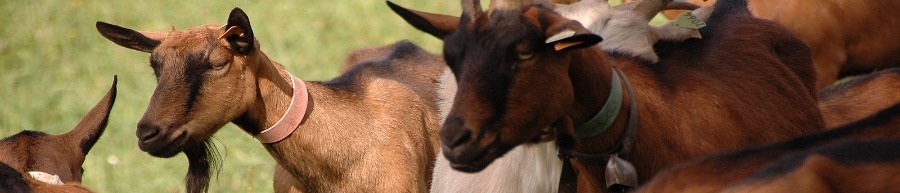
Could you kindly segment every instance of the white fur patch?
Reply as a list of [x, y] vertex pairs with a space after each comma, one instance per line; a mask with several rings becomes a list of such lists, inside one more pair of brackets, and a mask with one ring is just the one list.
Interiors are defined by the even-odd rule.
[[603, 0], [581, 0], [581, 1], [568, 5], [560, 4], [555, 6], [554, 10], [562, 16], [569, 19], [576, 20], [593, 33], [597, 33], [604, 28], [612, 13], [612, 11], [607, 1]]
[[[635, 13], [632, 9], [636, 2], [620, 5], [616, 7], [610, 7], [607, 0], [584, 0], [568, 5], [556, 5], [554, 10], [561, 15], [566, 18], [578, 21], [590, 31], [605, 39], [598, 44], [605, 52], [618, 52], [647, 60], [655, 63], [659, 60], [652, 46], [659, 40], [682, 41], [692, 38], [701, 38], [699, 32], [695, 29], [687, 29], [667, 26], [655, 27], [648, 24], [649, 20], [643, 19], [642, 13]], [[704, 21], [708, 18], [712, 8], [704, 8], [695, 11], [698, 19]]]
[[557, 192], [562, 163], [557, 156], [558, 152], [554, 142], [546, 142], [538, 144], [526, 144], [520, 145], [496, 160], [480, 172], [471, 174], [457, 171], [451, 168], [448, 160], [440, 152], [436, 161], [431, 189], [431, 193], [452, 193], [475, 192], [506, 193], [548, 193]]
[[29, 173], [32, 178], [38, 181], [39, 181], [50, 184], [59, 185], [63, 185], [63, 183], [60, 179], [58, 175], [55, 175], [43, 172], [37, 171], [30, 171]]
[[455, 77], [449, 67], [446, 67], [441, 75], [438, 80], [438, 88], [437, 92], [438, 98], [438, 111], [440, 118], [440, 123], [443, 124], [443, 122], [447, 117], [452, 106], [455, 95], [457, 91], [457, 83]]

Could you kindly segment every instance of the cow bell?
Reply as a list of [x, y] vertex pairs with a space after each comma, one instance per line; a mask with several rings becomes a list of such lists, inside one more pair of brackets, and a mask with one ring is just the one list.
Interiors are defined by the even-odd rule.
[[638, 178], [635, 167], [631, 163], [626, 160], [619, 158], [617, 154], [612, 154], [609, 158], [607, 165], [606, 164], [605, 176], [607, 188], [612, 192], [624, 192], [632, 189], [638, 185]]

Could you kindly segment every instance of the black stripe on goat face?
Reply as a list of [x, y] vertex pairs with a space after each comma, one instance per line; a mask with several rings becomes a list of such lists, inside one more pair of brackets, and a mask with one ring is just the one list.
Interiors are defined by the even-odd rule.
[[[210, 63], [209, 56], [212, 50], [207, 48], [207, 50], [191, 52], [184, 54], [184, 57], [179, 57], [182, 53], [177, 53], [175, 57], [167, 56], [154, 52], [151, 56], [151, 65], [153, 68], [160, 88], [164, 84], [171, 84], [168, 91], [171, 92], [185, 93], [186, 98], [183, 105], [185, 108], [180, 116], [187, 116], [189, 111], [192, 109], [200, 93], [200, 89], [203, 85], [203, 74], [213, 66]], [[164, 75], [169, 76], [175, 76], [170, 80], [165, 80], [161, 77], [163, 72], [171, 72]], [[177, 82], [162, 82], [164, 81], [175, 81]], [[167, 61], [169, 64], [164, 66]]]
[[454, 71], [458, 81], [458, 90], [453, 107], [440, 133], [444, 148], [445, 155], [457, 170], [476, 171], [482, 169], [495, 158], [500, 156], [516, 145], [532, 141], [535, 136], [539, 136], [542, 129], [559, 119], [563, 111], [559, 109], [560, 104], [565, 104], [565, 97], [571, 102], [571, 92], [564, 92], [565, 88], [570, 88], [567, 65], [553, 64], [560, 58], [544, 42], [542, 20], [529, 18], [520, 10], [495, 10], [488, 16], [482, 15], [474, 19], [470, 24], [463, 18], [459, 29], [444, 39], [444, 52], [445, 60]]

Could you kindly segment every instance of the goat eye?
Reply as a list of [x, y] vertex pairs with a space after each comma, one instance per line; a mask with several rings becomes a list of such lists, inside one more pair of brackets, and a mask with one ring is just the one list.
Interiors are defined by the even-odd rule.
[[522, 52], [517, 52], [517, 55], [520, 60], [526, 60], [530, 59], [534, 56], [534, 52], [532, 51], [524, 51]]
[[212, 65], [214, 71], [215, 70], [219, 70], [225, 67], [228, 63], [226, 62], [222, 63], [220, 63]]

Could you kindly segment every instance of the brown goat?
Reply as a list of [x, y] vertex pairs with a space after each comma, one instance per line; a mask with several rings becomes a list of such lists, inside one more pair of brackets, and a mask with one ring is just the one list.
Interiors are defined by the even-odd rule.
[[[0, 189], [10, 192], [19, 192], [12, 190], [7, 190], [7, 185], [12, 189], [16, 189], [15, 184], [26, 185], [28, 187], [19, 187], [36, 192], [91, 192], [80, 184], [83, 172], [82, 165], [86, 156], [103, 133], [107, 125], [111, 109], [115, 101], [117, 79], [114, 78], [111, 88], [103, 98], [97, 103], [71, 131], [60, 135], [51, 135], [37, 131], [24, 131], [0, 140], [0, 171], [3, 177]], [[27, 174], [31, 172], [40, 172], [52, 177], [52, 181], [48, 180], [36, 180]]]
[[5, 163], [0, 162], [0, 193], [29, 193], [33, 192], [44, 193], [89, 193], [92, 191], [77, 182], [70, 182], [63, 184], [55, 184], [42, 181], [30, 177], [26, 177], [20, 172], [14, 169]]
[[683, 192], [687, 193], [720, 192], [726, 189], [729, 185], [738, 183], [775, 161], [788, 155], [819, 147], [844, 141], [855, 140], [891, 139], [900, 139], [900, 102], [871, 116], [844, 126], [834, 129], [764, 146], [750, 148], [708, 157], [688, 162], [662, 172], [642, 187], [637, 192]]
[[900, 68], [891, 68], [863, 76], [855, 77], [851, 80], [830, 86], [819, 92], [819, 106], [827, 128], [835, 128], [871, 115], [881, 110], [894, 104], [900, 103], [900, 72]]
[[[816, 105], [813, 74], [807, 47], [785, 30], [773, 23], [752, 17], [746, 7], [746, 1], [721, 1], [715, 8], [706, 27], [701, 29], [703, 40], [689, 40], [682, 43], [663, 43], [658, 45], [662, 65], [651, 65], [630, 57], [610, 56], [593, 45], [602, 39], [588, 32], [580, 23], [566, 19], [543, 6], [522, 4], [518, 1], [492, 1], [490, 10], [482, 10], [478, 1], [462, 1], [463, 15], [459, 17], [409, 10], [388, 2], [390, 7], [413, 26], [444, 41], [444, 57], [457, 79], [459, 89], [448, 117], [440, 132], [443, 152], [454, 169], [471, 172], [479, 171], [514, 147], [524, 143], [531, 143], [555, 136], [561, 150], [599, 155], [599, 161], [588, 156], [576, 156], [571, 163], [578, 172], [578, 191], [602, 192], [605, 168], [608, 152], [622, 153], [635, 163], [640, 181], [647, 180], [660, 170], [681, 161], [717, 152], [777, 141], [822, 130], [824, 125]], [[574, 127], [587, 122], [599, 112], [609, 113], [597, 127]], [[612, 111], [602, 110], [606, 98], [621, 99], [609, 101]], [[629, 124], [639, 116], [645, 118], [636, 124]], [[624, 81], [615, 84], [619, 75]], [[626, 129], [627, 124], [637, 128]]]
[[[302, 192], [424, 192], [428, 190], [432, 166], [439, 148], [436, 130], [439, 124], [437, 90], [442, 82], [441, 75], [450, 73], [441, 59], [410, 43], [403, 41], [390, 46], [391, 55], [383, 60], [358, 64], [335, 79], [325, 82], [301, 82], [261, 51], [252, 31], [248, 17], [241, 9], [235, 8], [229, 16], [227, 24], [222, 27], [210, 25], [191, 28], [184, 31], [154, 32], [140, 32], [99, 21], [96, 26], [100, 34], [118, 45], [151, 54], [151, 65], [158, 80], [156, 89], [144, 116], [138, 125], [137, 136], [142, 150], [159, 157], [171, 157], [183, 151], [188, 157], [190, 164], [186, 183], [188, 192], [202, 192], [206, 190], [210, 174], [210, 148], [207, 144], [210, 137], [224, 125], [230, 122], [259, 139], [274, 158], [293, 177], [287, 182], [296, 182], [293, 187]], [[303, 98], [308, 98], [308, 107], [299, 107]], [[276, 184], [284, 182], [283, 178], [277, 180]], [[308, 94], [304, 93], [303, 84], [308, 90]], [[285, 135], [272, 136], [272, 132]], [[279, 129], [269, 130], [274, 125]]]
[[[832, 84], [840, 78], [852, 75], [868, 73], [877, 69], [900, 66], [900, 43], [896, 43], [900, 36], [896, 29], [900, 29], [900, 1], [892, 0], [857, 1], [831, 0], [749, 0], [749, 6], [756, 17], [771, 20], [782, 25], [792, 32], [807, 44], [811, 49], [817, 77], [817, 89], [822, 89]], [[702, 6], [712, 5], [716, 0], [686, 0]], [[663, 12], [671, 18], [676, 11]]]
[[[734, 193], [748, 193], [752, 192], [769, 193], [811, 193], [834, 192], [900, 192], [900, 179], [897, 175], [900, 171], [900, 140], [850, 141], [789, 155], [773, 163], [742, 182], [728, 188], [723, 192]], [[894, 129], [900, 129], [899, 125]]]
[[0, 162], [0, 193], [28, 193], [32, 192], [49, 193], [80, 193], [84, 192], [87, 193], [91, 192], [89, 189], [81, 185], [77, 182], [71, 182], [64, 184], [56, 184], [52, 182], [46, 182], [29, 177], [25, 177], [22, 173], [14, 169], [5, 163]]

